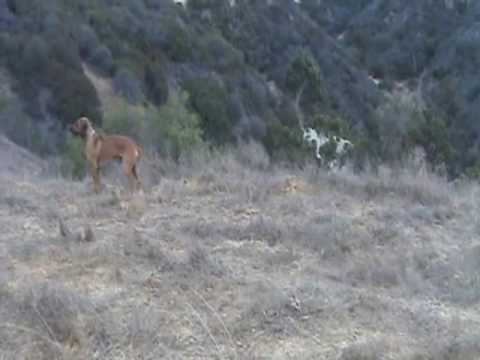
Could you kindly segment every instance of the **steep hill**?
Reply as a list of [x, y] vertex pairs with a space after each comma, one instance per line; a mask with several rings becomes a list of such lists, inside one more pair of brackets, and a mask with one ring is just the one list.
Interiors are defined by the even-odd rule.
[[0, 135], [0, 159], [1, 167], [0, 172], [2, 175], [6, 175], [19, 176], [17, 175], [39, 176], [46, 165], [44, 160], [17, 145], [2, 135]]
[[[455, 175], [477, 166], [478, 128], [475, 121], [478, 94], [476, 82], [479, 66], [476, 15], [480, 9], [476, 3], [464, 0], [433, 1], [427, 0], [399, 2], [391, 0], [333, 1], [303, 0], [250, 1], [192, 0], [181, 6], [170, 0], [112, 1], [0, 0], [0, 36], [1, 64], [14, 81], [12, 87], [23, 103], [22, 109], [30, 120], [8, 129], [10, 138], [19, 139], [22, 144], [44, 153], [52, 153], [50, 136], [54, 134], [56, 148], [62, 148], [64, 126], [80, 114], [91, 116], [99, 125], [108, 116], [100, 106], [99, 95], [83, 70], [86, 63], [113, 83], [116, 93], [130, 105], [162, 108], [171, 94], [186, 92], [190, 96], [187, 105], [199, 118], [204, 140], [219, 144], [252, 137], [264, 143], [271, 154], [292, 155], [299, 147], [299, 129], [292, 101], [303, 84], [306, 88], [299, 104], [309, 124], [320, 128], [337, 121], [370, 157], [391, 161], [382, 150], [390, 141], [382, 129], [387, 122], [399, 123], [398, 119], [385, 120], [385, 107], [389, 107], [389, 94], [399, 90], [415, 93], [415, 119], [400, 128], [393, 138], [402, 138], [402, 144], [424, 146], [427, 152], [438, 153], [438, 148], [444, 149], [441, 156], [429, 154], [444, 161], [450, 174]], [[32, 144], [17, 133], [29, 132], [31, 122], [40, 130]], [[168, 136], [163, 133], [156, 143]]]

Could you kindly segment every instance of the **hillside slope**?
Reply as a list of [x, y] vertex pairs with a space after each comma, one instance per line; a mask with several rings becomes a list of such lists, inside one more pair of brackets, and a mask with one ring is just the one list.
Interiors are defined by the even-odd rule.
[[[161, 108], [172, 95], [181, 92], [189, 93], [188, 107], [199, 116], [204, 139], [218, 145], [252, 137], [262, 142], [271, 155], [286, 154], [292, 159], [300, 144], [297, 116], [292, 101], [304, 82], [306, 86], [300, 105], [308, 124], [319, 128], [337, 120], [371, 157], [382, 157], [382, 147], [390, 142], [379, 129], [401, 121], [396, 118], [386, 121], [381, 110], [388, 105], [389, 94], [400, 88], [417, 94], [418, 107], [425, 117], [434, 119], [445, 132], [439, 141], [420, 131], [422, 140], [414, 139], [419, 145], [446, 140], [451, 148], [444, 157], [451, 175], [456, 176], [478, 165], [478, 127], [476, 123], [478, 88], [476, 84], [479, 66], [476, 15], [480, 9], [474, 2], [459, 0], [435, 2], [429, 0], [398, 2], [393, 0], [331, 1], [306, 1], [279, 0], [264, 2], [240, 0], [233, 5], [222, 0], [190, 1], [185, 8], [169, 0], [149, 1], [52, 1], [0, 0], [0, 49], [4, 55], [0, 60], [0, 66], [8, 72], [14, 90], [22, 102], [21, 106], [9, 107], [9, 117], [22, 117], [16, 126], [5, 130], [10, 138], [45, 155], [63, 148], [65, 137], [64, 126], [81, 114], [92, 117], [99, 126], [106, 115], [95, 88], [83, 71], [85, 62], [112, 83], [117, 94], [131, 105]], [[415, 118], [409, 126], [403, 125], [394, 136], [409, 144], [408, 131], [422, 122]], [[0, 115], [6, 111], [1, 105], [5, 101], [0, 93]]]
[[22, 174], [29, 177], [35, 176], [39, 176], [47, 164], [43, 160], [26, 150], [20, 147], [2, 135], [0, 135], [0, 158], [1, 168], [0, 173], [4, 175], [21, 176]]
[[[162, 164], [166, 176], [147, 189], [146, 196], [127, 196], [112, 178], [106, 180], [107, 187], [101, 195], [93, 195], [90, 183], [76, 183], [54, 178], [19, 179], [0, 175], [0, 229], [0, 354], [1, 358], [70, 359], [155, 359], [162, 358], [205, 359], [472, 359], [479, 358], [480, 293], [478, 279], [478, 186], [465, 184], [455, 188], [439, 179], [424, 175], [382, 173], [381, 177], [353, 176], [347, 172], [336, 175], [319, 174], [314, 168], [300, 172], [267, 168], [268, 163], [257, 148], [248, 147], [220, 156], [197, 156], [194, 162], [180, 166]], [[141, 164], [142, 177], [158, 178], [152, 165]]]

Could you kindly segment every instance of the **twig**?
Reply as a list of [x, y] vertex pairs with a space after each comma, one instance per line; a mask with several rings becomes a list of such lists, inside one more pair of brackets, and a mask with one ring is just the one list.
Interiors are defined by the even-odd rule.
[[55, 336], [52, 329], [51, 328], [43, 317], [38, 310], [36, 306], [37, 305], [32, 305], [33, 308], [38, 317], [39, 318], [46, 329], [50, 336], [51, 337], [58, 343], [58, 339]]
[[220, 347], [219, 346], [208, 326], [204, 320], [189, 301], [185, 299], [186, 305], [190, 308], [192, 312], [197, 318], [204, 329], [207, 333], [213, 343], [214, 344], [218, 354], [221, 355]]
[[223, 320], [216, 310], [206, 301], [204, 297], [195, 290], [191, 290], [204, 304], [214, 315], [222, 326], [224, 330], [225, 333], [229, 339], [231, 343], [234, 354], [234, 358], [237, 359], [238, 355], [236, 351], [235, 342], [234, 344], [233, 338], [231, 334]]

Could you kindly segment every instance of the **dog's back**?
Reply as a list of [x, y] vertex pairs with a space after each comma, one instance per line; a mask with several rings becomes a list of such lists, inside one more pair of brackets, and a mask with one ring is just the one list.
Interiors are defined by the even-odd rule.
[[99, 157], [100, 162], [107, 161], [111, 159], [121, 159], [125, 158], [136, 160], [142, 155], [142, 151], [134, 141], [130, 138], [125, 136], [119, 135], [103, 135], [101, 138], [102, 143], [101, 150]]

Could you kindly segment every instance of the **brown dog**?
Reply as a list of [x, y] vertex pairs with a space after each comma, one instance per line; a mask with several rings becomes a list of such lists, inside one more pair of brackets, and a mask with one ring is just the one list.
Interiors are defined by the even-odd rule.
[[82, 137], [85, 141], [85, 146], [84, 153], [89, 164], [94, 183], [94, 188], [97, 193], [100, 191], [100, 170], [108, 160], [121, 160], [123, 171], [128, 178], [130, 186], [135, 190], [141, 190], [142, 186], [137, 176], [136, 165], [143, 152], [141, 148], [129, 137], [117, 135], [102, 135], [97, 133], [88, 118], [82, 117], [78, 119], [69, 127], [73, 135]]

